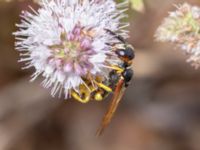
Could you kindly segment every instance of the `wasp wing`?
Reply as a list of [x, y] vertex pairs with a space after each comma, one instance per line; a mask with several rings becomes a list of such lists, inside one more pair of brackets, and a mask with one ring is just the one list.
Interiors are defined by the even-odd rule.
[[124, 86], [124, 81], [122, 78], [118, 83], [115, 90], [113, 99], [112, 100], [110, 105], [106, 114], [105, 114], [100, 127], [97, 131], [97, 136], [100, 136], [103, 132], [106, 127], [107, 127], [111, 120], [114, 114], [115, 113], [120, 101], [121, 100], [126, 88]]

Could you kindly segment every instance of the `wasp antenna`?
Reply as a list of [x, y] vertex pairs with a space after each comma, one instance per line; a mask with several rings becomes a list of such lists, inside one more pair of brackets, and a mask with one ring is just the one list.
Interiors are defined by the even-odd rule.
[[105, 31], [109, 33], [119, 40], [121, 42], [125, 44], [126, 42], [124, 38], [120, 35], [119, 35], [108, 29], [105, 29]]

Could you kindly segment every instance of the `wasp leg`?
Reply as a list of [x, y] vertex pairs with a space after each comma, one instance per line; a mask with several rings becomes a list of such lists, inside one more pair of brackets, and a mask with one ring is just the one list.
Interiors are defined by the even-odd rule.
[[95, 91], [94, 92], [93, 94], [94, 98], [93, 96], [94, 100], [98, 101], [102, 101], [105, 97], [105, 95], [112, 92], [113, 91], [112, 88], [111, 88], [103, 83], [101, 82], [97, 82], [95, 79], [94, 82], [99, 88]]
[[91, 96], [91, 92], [90, 89], [87, 89], [89, 88], [84, 85], [81, 85], [80, 88], [80, 93], [78, 93], [74, 91], [73, 90], [71, 94], [74, 99], [82, 103], [86, 103], [90, 101]]
[[124, 71], [124, 69], [114, 65], [113, 65], [108, 68], [110, 68], [116, 71], [118, 72], [116, 73], [123, 73]]
[[81, 98], [78, 93], [77, 93], [74, 91], [71, 93], [73, 98], [78, 101], [82, 103], [88, 103], [90, 100], [90, 95], [89, 93], [86, 97], [85, 95], [84, 98]]
[[108, 86], [102, 83], [98, 83], [99, 82], [95, 81], [94, 80], [95, 84], [97, 84], [97, 86], [110, 93], [111, 91], [112, 93], [112, 89]]
[[103, 93], [99, 91], [97, 91], [94, 96], [94, 99], [97, 101], [102, 101], [104, 98]]

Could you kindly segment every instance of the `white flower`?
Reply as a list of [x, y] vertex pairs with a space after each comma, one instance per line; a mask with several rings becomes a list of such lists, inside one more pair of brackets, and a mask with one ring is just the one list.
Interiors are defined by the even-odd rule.
[[52, 87], [51, 95], [54, 96], [59, 92], [59, 96], [64, 92], [67, 99], [70, 95], [71, 90], [79, 91], [78, 89], [81, 84], [85, 84], [83, 79], [87, 78], [88, 74], [94, 78], [97, 76], [101, 76], [105, 78], [108, 76], [109, 70], [106, 66], [109, 65], [114, 65], [118, 60], [108, 43], [116, 42], [116, 39], [112, 35], [105, 31], [105, 28], [117, 33], [127, 39], [127, 32], [123, 29], [129, 24], [125, 23], [120, 23], [120, 20], [127, 16], [122, 12], [126, 11], [126, 7], [128, 3], [127, 0], [123, 3], [117, 4], [112, 0], [42, 0], [40, 4], [41, 8], [37, 11], [32, 9], [33, 13], [25, 11], [21, 14], [22, 19], [21, 24], [17, 24], [19, 31], [15, 32], [16, 40], [16, 49], [21, 52], [21, 57], [20, 61], [27, 63], [25, 69], [32, 67], [35, 67], [35, 72], [32, 76], [32, 81], [36, 79], [40, 74], [45, 78], [43, 82], [44, 87], [48, 88]]
[[158, 41], [165, 41], [174, 43], [180, 47], [186, 54], [189, 54], [189, 59], [186, 61], [191, 62], [191, 64], [196, 68], [200, 67], [200, 16], [200, 8], [195, 6], [190, 6], [189, 4], [185, 3], [183, 5], [177, 6], [177, 10], [172, 12], [170, 12], [168, 17], [164, 19], [163, 23], [160, 25], [156, 32], [155, 36]]

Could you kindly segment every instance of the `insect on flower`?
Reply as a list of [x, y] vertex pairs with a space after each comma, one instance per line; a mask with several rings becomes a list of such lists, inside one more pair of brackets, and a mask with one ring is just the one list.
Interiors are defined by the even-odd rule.
[[115, 112], [122, 97], [123, 96], [126, 89], [129, 85], [129, 83], [131, 80], [133, 76], [133, 71], [131, 65], [132, 65], [132, 61], [135, 57], [134, 51], [132, 46], [126, 43], [126, 42], [123, 37], [120, 36], [109, 30], [106, 31], [108, 32], [120, 41], [117, 43], [113, 44], [114, 50], [117, 55], [122, 61], [122, 63], [118, 66], [113, 66], [113, 70], [110, 73], [110, 82], [115, 85], [114, 90], [114, 94], [109, 108], [107, 112], [104, 117], [100, 127], [97, 132], [97, 135], [101, 135], [102, 134], [104, 129], [110, 122]]
[[[108, 95], [114, 91], [114, 95], [113, 102], [118, 103], [122, 96], [125, 88], [132, 76], [132, 71], [130, 67], [134, 54], [131, 47], [126, 44], [125, 40], [128, 36], [127, 31], [123, 29], [129, 25], [125, 22], [121, 22], [122, 17], [123, 18], [127, 16], [123, 13], [127, 10], [128, 0], [118, 4], [112, 0], [41, 0], [40, 7], [37, 12], [31, 8], [33, 13], [23, 11], [21, 15], [22, 19], [21, 23], [16, 25], [20, 30], [14, 33], [17, 41], [15, 45], [21, 56], [20, 62], [25, 62], [26, 66], [23, 69], [27, 69], [31, 67], [35, 68], [35, 73], [33, 73], [31, 81], [33, 81], [40, 76], [44, 77], [42, 84], [45, 88], [51, 88], [51, 95], [54, 96], [58, 95], [60, 97], [64, 94], [66, 99], [73, 98], [82, 103], [86, 103], [92, 100], [99, 101], [103, 100]], [[108, 111], [113, 113], [108, 115], [110, 120], [117, 106], [117, 104]]]

